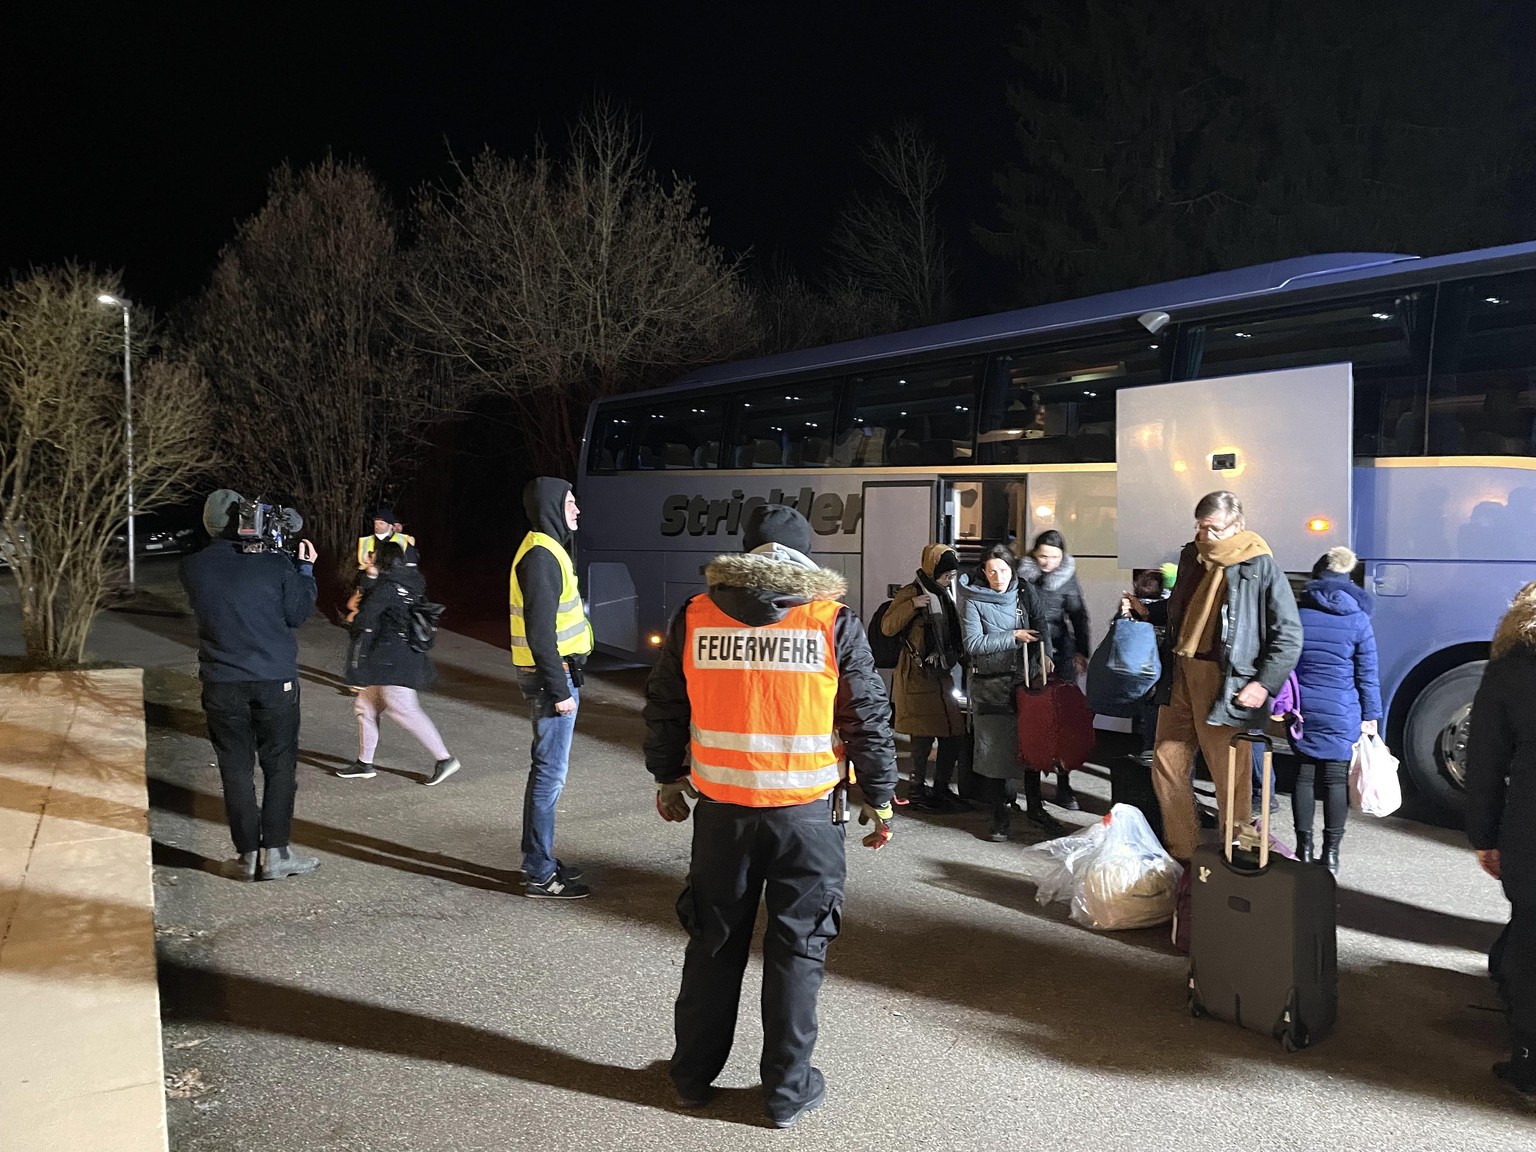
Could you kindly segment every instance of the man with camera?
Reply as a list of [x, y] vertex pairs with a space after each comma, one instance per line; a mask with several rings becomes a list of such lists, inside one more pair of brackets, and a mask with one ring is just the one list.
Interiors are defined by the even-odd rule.
[[524, 506], [532, 529], [524, 538], [514, 558], [510, 581], [510, 629], [511, 651], [520, 689], [529, 705], [533, 734], [530, 769], [524, 796], [522, 843], [525, 895], [534, 898], [571, 900], [590, 896], [590, 887], [580, 882], [581, 870], [564, 865], [554, 854], [555, 808], [565, 783], [586, 657], [593, 649], [593, 634], [584, 610], [570, 553], [579, 513], [570, 484], [558, 478], [537, 477], [524, 488]]
[[[311, 614], [318, 594], [313, 569], [317, 551], [307, 539], [298, 541], [295, 555], [286, 549], [303, 524], [296, 511], [246, 499], [231, 490], [218, 490], [205, 501], [202, 520], [211, 542], [182, 562], [181, 579], [197, 621], [202, 703], [220, 772], [228, 822], [237, 855], [223, 866], [224, 874], [238, 880], [273, 880], [315, 871], [320, 860], [291, 851], [290, 832], [295, 799], [300, 706], [297, 641], [294, 632]], [[263, 796], [257, 801], [253, 764], [259, 759], [263, 777]]]

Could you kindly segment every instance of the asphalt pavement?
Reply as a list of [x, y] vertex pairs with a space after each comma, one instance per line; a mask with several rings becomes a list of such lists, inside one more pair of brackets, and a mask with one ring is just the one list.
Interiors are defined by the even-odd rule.
[[[440, 787], [422, 787], [431, 759], [387, 723], [374, 780], [339, 780], [328, 771], [356, 755], [350, 700], [338, 681], [345, 633], [318, 618], [302, 630], [304, 721], [295, 844], [323, 858], [315, 875], [274, 883], [238, 885], [207, 870], [231, 851], [193, 676], [194, 637], [165, 562], [146, 564], [146, 595], [103, 618], [91, 641], [96, 657], [145, 664], [159, 949], [171, 1146], [179, 1152], [718, 1148], [959, 1149], [1531, 1149], [1536, 1113], [1502, 1094], [1487, 1071], [1504, 1044], [1484, 955], [1508, 909], [1456, 832], [1402, 819], [1352, 819], [1340, 889], [1341, 1018], [1336, 1035], [1304, 1053], [1186, 1012], [1184, 963], [1160, 929], [1098, 935], [1034, 899], [1045, 864], [1026, 839], [989, 844], [983, 813], [899, 819], [895, 842], [877, 855], [849, 840], [848, 904], [823, 991], [817, 1062], [829, 1079], [826, 1105], [788, 1133], [765, 1128], [757, 1086], [759, 968], [749, 971], [736, 1047], [716, 1103], [698, 1115], [674, 1109], [664, 1072], [684, 942], [673, 908], [687, 865], [689, 828], [660, 821], [640, 756], [642, 672], [610, 667], [588, 679], [558, 823], [558, 854], [585, 869], [594, 897], [567, 905], [522, 897], [517, 848], [529, 729], [507, 656], [484, 621], [439, 638], [440, 687], [424, 699], [464, 769]], [[1106, 809], [1108, 774], [1090, 767], [1081, 783], [1086, 811], [1062, 818], [1085, 825]], [[0, 654], [16, 649], [13, 601], [0, 597]]]

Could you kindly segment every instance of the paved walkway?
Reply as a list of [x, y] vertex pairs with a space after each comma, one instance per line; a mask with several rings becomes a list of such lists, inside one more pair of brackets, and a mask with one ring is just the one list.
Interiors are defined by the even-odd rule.
[[162, 1152], [167, 1147], [144, 754], [145, 748], [141, 672], [130, 670], [0, 676], [0, 1147], [9, 1152], [110, 1149], [114, 1152]]

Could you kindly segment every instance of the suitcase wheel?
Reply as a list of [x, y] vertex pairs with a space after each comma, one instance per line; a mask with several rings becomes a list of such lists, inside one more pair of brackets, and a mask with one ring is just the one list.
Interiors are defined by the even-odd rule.
[[1191, 1017], [1198, 1019], [1206, 1018], [1208, 1015], [1207, 1011], [1203, 1005], [1195, 996], [1191, 995], [1188, 1002], [1188, 1007]]

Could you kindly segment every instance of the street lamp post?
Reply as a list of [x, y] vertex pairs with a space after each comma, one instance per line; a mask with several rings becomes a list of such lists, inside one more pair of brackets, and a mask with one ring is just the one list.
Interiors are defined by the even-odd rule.
[[125, 431], [127, 486], [127, 528], [128, 580], [130, 591], [135, 589], [136, 563], [135, 530], [133, 432], [132, 401], [130, 301], [108, 294], [98, 296], [99, 303], [120, 308], [122, 312], [124, 337], [123, 356], [123, 373], [125, 393]]

